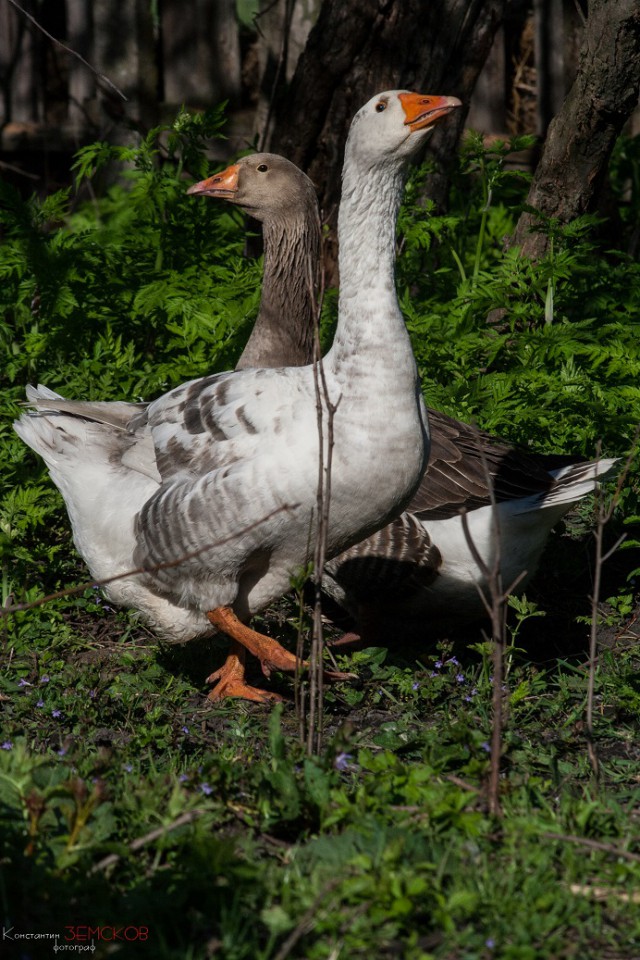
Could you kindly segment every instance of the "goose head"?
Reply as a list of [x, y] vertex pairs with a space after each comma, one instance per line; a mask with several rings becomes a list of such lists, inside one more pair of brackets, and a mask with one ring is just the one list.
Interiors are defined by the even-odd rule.
[[402, 166], [407, 159], [415, 154], [441, 119], [462, 105], [458, 98], [446, 96], [433, 96], [402, 90], [393, 90], [380, 93], [371, 98], [356, 114], [352, 122], [346, 148], [347, 158], [354, 153], [361, 164], [372, 166], [387, 162]]
[[300, 211], [315, 211], [317, 204], [315, 189], [310, 179], [292, 163], [279, 155], [267, 153], [258, 153], [242, 158], [221, 172], [190, 187], [186, 193], [193, 195], [211, 196], [227, 200], [243, 208], [249, 215], [262, 222], [272, 219], [294, 217]]

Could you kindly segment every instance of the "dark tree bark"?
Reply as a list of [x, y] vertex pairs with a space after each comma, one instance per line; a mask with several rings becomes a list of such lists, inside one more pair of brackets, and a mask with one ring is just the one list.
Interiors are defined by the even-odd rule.
[[[42, 92], [38, 83], [38, 37], [27, 21], [10, 4], [6, 3], [0, 7], [0, 88], [2, 92], [2, 109], [0, 113], [0, 126], [12, 121], [20, 123], [36, 122], [42, 119], [44, 111]], [[34, 4], [27, 2], [24, 7], [35, 16]]]
[[189, 5], [189, 15], [185, 15], [186, 6], [182, 0], [164, 0], [162, 7], [162, 49], [164, 69], [164, 96], [167, 103], [177, 106], [182, 104], [206, 106], [228, 98], [234, 106], [240, 98], [241, 71], [238, 29], [234, 0], [196, 0]]
[[291, 0], [260, 0], [260, 10], [256, 20], [259, 38], [257, 48], [259, 73], [258, 94], [255, 122], [255, 130], [259, 139], [259, 150], [270, 141], [273, 125], [272, 105], [274, 91], [291, 80], [299, 58], [306, 44], [309, 33], [317, 19], [323, 0], [306, 0], [302, 3]]
[[[68, 119], [80, 129], [87, 121], [87, 105], [95, 96], [95, 76], [86, 66], [74, 57], [68, 57], [69, 76], [68, 81]], [[70, 47], [86, 59], [91, 57], [92, 17], [92, 5], [90, 0], [67, 0], [66, 6], [67, 26], [67, 41]]]
[[[560, 111], [550, 125], [543, 154], [535, 172], [527, 200], [528, 205], [547, 217], [554, 217], [564, 223], [594, 209], [614, 143], [637, 104], [640, 85], [640, 5], [637, 0], [590, 0], [590, 8], [581, 49], [576, 79]], [[519, 246], [525, 255], [537, 259], [545, 254], [549, 241], [544, 234], [534, 230], [539, 218], [530, 213], [522, 213], [510, 244]]]
[[[282, 153], [307, 172], [319, 189], [321, 204], [333, 235], [335, 227], [344, 147], [350, 121], [358, 108], [377, 92], [387, 89], [411, 89], [433, 94], [456, 95], [467, 104], [503, 16], [505, 0], [414, 0], [324, 0], [317, 23], [311, 32], [291, 82], [274, 104], [275, 124], [269, 148]], [[446, 165], [463, 125], [467, 110], [461, 110], [435, 131], [428, 148], [442, 169], [429, 186], [429, 195], [438, 202], [446, 194]]]
[[113, 142], [129, 143], [134, 139], [131, 129], [146, 130], [158, 123], [158, 74], [155, 37], [151, 8], [146, 0], [115, 4], [110, 0], [93, 0], [92, 10], [94, 30], [93, 65], [112, 81], [128, 98], [128, 103], [124, 104], [101, 89], [100, 94], [106, 113], [116, 124], [109, 132], [109, 139]]

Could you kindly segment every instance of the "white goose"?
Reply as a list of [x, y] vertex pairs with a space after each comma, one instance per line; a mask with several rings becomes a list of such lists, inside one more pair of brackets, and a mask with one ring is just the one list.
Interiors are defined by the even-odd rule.
[[[21, 438], [42, 455], [65, 500], [73, 528], [75, 544], [98, 580], [139, 568], [146, 572], [114, 581], [106, 589], [112, 601], [137, 608], [166, 635], [182, 637], [185, 623], [205, 630], [208, 621], [260, 658], [264, 668], [295, 669], [298, 660], [274, 641], [255, 632], [242, 623], [288, 590], [291, 574], [306, 564], [312, 555], [316, 520], [318, 440], [314, 370], [310, 367], [250, 369], [205, 377], [180, 386], [148, 405], [116, 403], [69, 403], [42, 389], [28, 395], [37, 412], [23, 415], [15, 426]], [[395, 293], [394, 274], [395, 225], [407, 164], [437, 121], [460, 104], [455, 98], [429, 97], [403, 91], [391, 91], [372, 98], [354, 117], [346, 147], [339, 225], [341, 285], [337, 334], [324, 363], [329, 396], [338, 406], [335, 416], [331, 508], [328, 529], [328, 556], [334, 555], [398, 515], [416, 489], [425, 467], [429, 446], [427, 422], [412, 351]], [[244, 684], [242, 656], [218, 672], [218, 694], [264, 699], [267, 695]], [[173, 630], [173, 614], [181, 607], [187, 611]]]
[[[324, 585], [328, 593], [355, 616], [359, 633], [369, 642], [385, 644], [400, 630], [424, 635], [480, 617], [484, 612], [480, 589], [487, 595], [488, 584], [467, 543], [460, 514], [465, 509], [472, 539], [489, 569], [497, 552], [491, 505], [491, 486], [496, 499], [500, 536], [501, 577], [505, 590], [517, 580], [521, 590], [537, 568], [550, 530], [575, 502], [593, 490], [597, 479], [612, 469], [614, 459], [586, 462], [582, 458], [529, 454], [485, 432], [428, 408], [432, 445], [427, 470], [406, 512], [376, 533], [339, 554], [326, 565]], [[310, 180], [291, 162], [277, 155], [260, 153], [248, 157], [189, 189], [189, 193], [228, 199], [262, 221], [264, 237], [264, 277], [260, 313], [240, 363], [303, 364], [311, 362], [314, 307], [311, 278], [315, 273], [320, 247], [320, 225], [316, 195]]]

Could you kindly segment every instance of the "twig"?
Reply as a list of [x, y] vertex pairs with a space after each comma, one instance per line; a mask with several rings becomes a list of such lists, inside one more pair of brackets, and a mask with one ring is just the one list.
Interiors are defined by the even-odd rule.
[[81, 593], [88, 589], [105, 586], [121, 579], [139, 575], [153, 573], [160, 570], [169, 569], [196, 557], [209, 550], [215, 549], [243, 536], [283, 511], [288, 512], [296, 508], [299, 504], [291, 504], [278, 507], [257, 521], [221, 540], [211, 543], [171, 561], [167, 561], [147, 567], [138, 567], [104, 579], [90, 581], [52, 593], [32, 602], [16, 604], [0, 608], [0, 617], [6, 617], [11, 614], [29, 610], [39, 607], [51, 601]]
[[[276, 68], [270, 93], [267, 113], [259, 143], [259, 150], [263, 152], [269, 140], [269, 132], [273, 119], [274, 109], [283, 72], [286, 80], [286, 71], [290, 36], [295, 0], [285, 0], [285, 6], [284, 21], [281, 28], [282, 39]], [[264, 10], [259, 13], [258, 17], [268, 11]]]
[[450, 782], [464, 790], [477, 794], [481, 792], [478, 788], [459, 777], [451, 774], [443, 774], [443, 779]]
[[10, 163], [4, 161], [0, 161], [0, 169], [4, 169], [25, 177], [34, 181], [37, 181], [41, 179], [40, 174], [33, 174], [23, 170], [19, 167]]
[[[331, 489], [331, 471], [334, 437], [333, 430], [334, 416], [340, 401], [340, 396], [335, 404], [330, 401], [321, 352], [319, 329], [322, 299], [324, 291], [324, 272], [318, 277], [319, 295], [316, 302], [315, 297], [314, 272], [318, 265], [308, 263], [308, 281], [311, 297], [315, 301], [314, 318], [314, 354], [313, 369], [316, 404], [319, 451], [317, 501], [317, 526], [314, 550], [314, 601], [312, 639], [310, 657], [309, 712], [307, 738], [307, 749], [310, 754], [320, 750], [322, 738], [323, 696], [323, 651], [324, 645], [322, 621], [322, 580], [326, 556]], [[325, 409], [326, 413], [326, 442], [324, 433]]]
[[[618, 504], [635, 453], [640, 431], [640, 424], [636, 430], [632, 446], [616, 484], [616, 488], [608, 505], [605, 504], [599, 487], [596, 488], [596, 512], [597, 522], [594, 534], [596, 547], [593, 591], [591, 599], [591, 619], [589, 649], [589, 666], [585, 728], [586, 732], [588, 754], [596, 779], [600, 773], [600, 765], [595, 746], [593, 726], [595, 689], [595, 678], [598, 655], [598, 613], [603, 565], [613, 554], [625, 538], [624, 535], [617, 540], [614, 546], [605, 553], [603, 549], [604, 530]], [[599, 461], [601, 452], [601, 443], [598, 443], [596, 460]]]
[[278, 952], [275, 956], [273, 960], [285, 960], [289, 955], [300, 939], [313, 928], [318, 909], [328, 894], [332, 892], [340, 882], [340, 879], [334, 878], [325, 885], [304, 914], [296, 927], [287, 938]]
[[502, 744], [503, 704], [503, 681], [506, 611], [506, 600], [509, 594], [521, 577], [516, 580], [506, 593], [503, 589], [501, 571], [501, 533], [496, 499], [492, 480], [482, 446], [478, 442], [478, 449], [488, 486], [491, 511], [491, 532], [494, 545], [493, 561], [491, 567], [486, 564], [473, 541], [470, 533], [466, 511], [461, 511], [462, 527], [467, 544], [487, 586], [489, 593], [488, 599], [480, 589], [480, 595], [491, 619], [493, 647], [492, 651], [493, 669], [492, 723], [489, 784], [487, 792], [489, 812], [495, 816], [502, 816], [499, 793]]
[[[128, 849], [132, 852], [136, 851], [168, 833], [199, 818], [206, 811], [202, 809], [195, 809], [184, 813], [169, 825], [156, 828], [143, 836], [134, 840], [128, 845]], [[123, 855], [114, 853], [107, 856], [94, 865], [89, 871], [89, 875], [105, 870], [122, 859]]]
[[605, 900], [613, 898], [622, 902], [627, 903], [640, 904], [640, 892], [636, 891], [632, 892], [631, 894], [608, 887], [579, 884], [570, 884], [569, 889], [572, 894], [581, 896], [590, 897], [596, 900]]
[[576, 844], [600, 851], [635, 862], [640, 862], [640, 855], [627, 851], [604, 842], [569, 834], [561, 834], [550, 832], [544, 832], [540, 835], [546, 839], [555, 840]]
[[574, 0], [574, 6], [577, 14], [581, 21], [582, 27], [584, 28], [587, 22], [587, 18], [582, 9], [578, 0]]
[[99, 80], [107, 85], [127, 103], [128, 99], [122, 91], [110, 80], [98, 71], [90, 64], [76, 51], [66, 45], [46, 31], [36, 19], [19, 5], [15, 0], [8, 1], [40, 31], [49, 39], [70, 54], [76, 58], [92, 72]]

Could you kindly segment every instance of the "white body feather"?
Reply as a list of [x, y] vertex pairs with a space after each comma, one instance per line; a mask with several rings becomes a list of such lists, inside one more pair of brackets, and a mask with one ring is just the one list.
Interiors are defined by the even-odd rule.
[[[136, 608], [162, 635], [182, 640], [209, 629], [205, 611], [229, 604], [242, 619], [251, 616], [289, 588], [291, 575], [307, 563], [313, 552], [318, 474], [316, 389], [313, 368], [249, 369], [186, 383], [148, 405], [70, 403], [42, 387], [28, 395], [37, 412], [21, 416], [15, 428], [25, 442], [43, 456], [68, 508], [76, 545], [97, 581], [143, 567], [150, 572], [126, 576], [105, 587], [112, 601]], [[388, 115], [402, 135], [401, 150], [385, 125], [378, 136], [372, 101], [356, 117], [347, 147], [339, 227], [341, 284], [338, 327], [333, 347], [323, 362], [331, 403], [335, 403], [332, 491], [328, 536], [329, 557], [396, 517], [413, 495], [427, 463], [428, 429], [415, 363], [396, 297], [393, 277], [395, 226], [405, 163], [422, 136], [410, 142], [398, 100], [390, 102]]]

